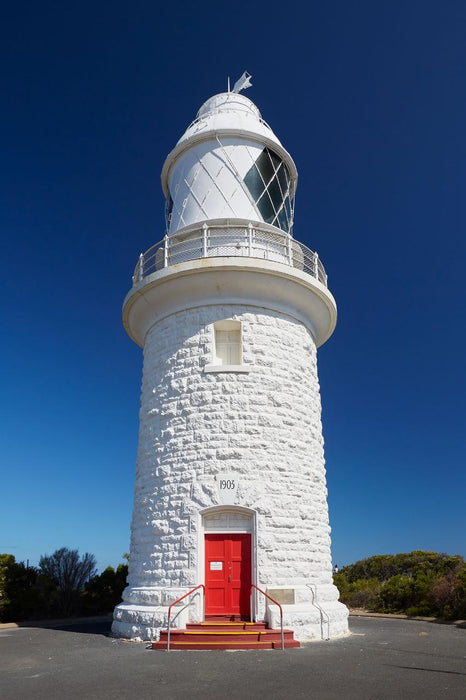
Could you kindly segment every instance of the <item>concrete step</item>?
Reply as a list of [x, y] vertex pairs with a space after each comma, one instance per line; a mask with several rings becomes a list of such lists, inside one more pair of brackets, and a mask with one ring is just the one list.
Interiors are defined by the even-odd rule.
[[[171, 642], [179, 641], [202, 642], [219, 642], [223, 641], [240, 642], [256, 641], [269, 642], [281, 642], [281, 630], [239, 631], [203, 630], [172, 630], [170, 636]], [[288, 630], [283, 632], [285, 641], [294, 641], [292, 631]], [[159, 641], [166, 642], [167, 638], [167, 632], [162, 632]]]
[[[259, 649], [273, 649], [273, 643], [254, 641], [256, 642], [224, 642], [174, 642], [170, 641], [170, 650], [229, 650], [240, 649], [244, 650]], [[166, 650], [166, 642], [154, 642], [152, 645], [152, 649], [161, 650]]]
[[[263, 649], [281, 649], [281, 630], [267, 628], [266, 623], [254, 623], [242, 621], [233, 622], [221, 620], [198, 623], [188, 623], [185, 629], [180, 630], [176, 629], [171, 630], [170, 637], [170, 650], [194, 650]], [[294, 631], [286, 629], [284, 633], [284, 648], [300, 648], [300, 643], [294, 639]], [[159, 650], [166, 650], [168, 634], [165, 630], [161, 632], [160, 641], [152, 643], [152, 649]]]

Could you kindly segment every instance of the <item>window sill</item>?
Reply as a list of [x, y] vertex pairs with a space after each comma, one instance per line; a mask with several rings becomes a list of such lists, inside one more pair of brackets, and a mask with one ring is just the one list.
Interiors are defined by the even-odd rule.
[[248, 373], [254, 368], [250, 365], [225, 365], [213, 364], [209, 364], [204, 367], [204, 373], [218, 373], [222, 372], [239, 373]]

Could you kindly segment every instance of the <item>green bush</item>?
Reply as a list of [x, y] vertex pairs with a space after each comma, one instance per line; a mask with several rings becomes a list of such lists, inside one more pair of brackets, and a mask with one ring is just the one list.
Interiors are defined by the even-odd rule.
[[16, 562], [15, 557], [9, 554], [0, 554], [0, 621], [7, 622], [24, 619], [33, 615], [35, 610], [41, 605], [41, 590], [38, 584], [38, 573], [36, 568], [27, 566], [22, 562]]
[[393, 555], [377, 555], [342, 568], [334, 577], [335, 585], [340, 589], [340, 599], [349, 606], [384, 613], [403, 613], [409, 615], [434, 616], [444, 619], [466, 619], [466, 564], [460, 555], [451, 556], [433, 552], [415, 551]]
[[114, 608], [121, 600], [122, 593], [126, 585], [128, 570], [128, 564], [120, 564], [115, 571], [112, 567], [108, 567], [103, 571], [101, 575], [94, 578], [87, 584], [82, 597], [82, 605], [87, 614], [94, 614], [111, 612]]
[[380, 581], [386, 581], [396, 575], [412, 575], [423, 571], [440, 575], [445, 575], [449, 572], [463, 568], [465, 564], [463, 557], [458, 555], [452, 556], [445, 554], [417, 550], [410, 553], [402, 553], [394, 555], [377, 555], [357, 562], [342, 568], [340, 573], [344, 573], [350, 582], [363, 579], [376, 578]]
[[121, 599], [121, 595], [126, 583], [128, 568], [127, 564], [120, 564], [116, 570], [109, 566], [101, 575], [95, 575], [95, 561], [93, 555], [79, 556], [77, 551], [63, 548], [50, 556], [40, 557], [41, 569], [27, 566], [22, 562], [18, 563], [12, 554], [0, 554], [0, 622], [7, 622], [65, 616], [72, 614], [85, 615], [110, 612]]

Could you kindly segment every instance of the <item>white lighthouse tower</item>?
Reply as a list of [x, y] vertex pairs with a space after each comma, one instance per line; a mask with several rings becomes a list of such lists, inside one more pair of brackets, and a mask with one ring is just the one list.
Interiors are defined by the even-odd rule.
[[327, 276], [317, 255], [292, 237], [293, 211], [297, 177], [296, 165], [251, 100], [235, 91], [210, 97], [167, 158], [162, 171], [162, 185], [167, 204], [167, 230], [164, 239], [140, 256], [123, 310], [123, 323], [130, 337], [144, 349], [139, 440], [128, 581], [121, 604], [114, 611], [113, 634], [126, 638], [150, 639], [167, 626], [169, 604], [200, 586], [176, 607], [173, 628], [205, 619], [264, 620], [279, 628], [280, 603], [285, 623], [299, 641], [346, 634], [348, 613], [333, 585], [316, 351], [332, 334], [336, 321], [336, 304], [327, 286]]

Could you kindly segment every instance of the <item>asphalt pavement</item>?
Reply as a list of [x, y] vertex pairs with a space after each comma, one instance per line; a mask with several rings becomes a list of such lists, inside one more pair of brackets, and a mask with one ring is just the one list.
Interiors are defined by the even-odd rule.
[[406, 699], [410, 698], [462, 700], [466, 697], [466, 629], [462, 626], [394, 619], [350, 617], [351, 635], [341, 639], [306, 644], [301, 649], [227, 652], [173, 651], [169, 653], [147, 649], [147, 644], [127, 642], [109, 637], [109, 622], [87, 622], [69, 627], [51, 628], [26, 627], [0, 630], [0, 700], [79, 700], [116, 698], [120, 699], [215, 700], [260, 699], [275, 700], [300, 698], [352, 700]]

